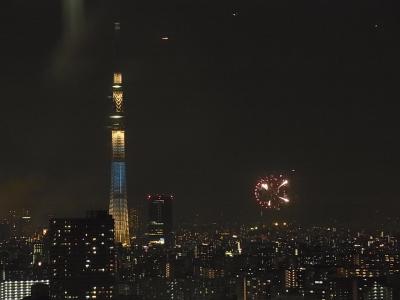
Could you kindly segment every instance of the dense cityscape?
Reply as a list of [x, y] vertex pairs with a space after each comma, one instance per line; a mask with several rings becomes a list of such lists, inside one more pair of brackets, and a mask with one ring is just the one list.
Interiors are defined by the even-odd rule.
[[[22, 70], [32, 68], [28, 78], [10, 63], [5, 73], [13, 85], [4, 92], [21, 90], [16, 99], [33, 98], [35, 104], [5, 107], [6, 147], [1, 147], [0, 178], [0, 300], [65, 300], [69, 299], [168, 300], [400, 300], [400, 218], [396, 217], [398, 204], [397, 171], [392, 157], [395, 152], [390, 113], [397, 117], [397, 110], [384, 109], [381, 117], [373, 106], [348, 105], [346, 97], [369, 98], [375, 103], [390, 94], [388, 70], [394, 69], [400, 46], [391, 40], [396, 27], [389, 8], [376, 10], [372, 0], [368, 17], [360, 16], [357, 5], [337, 34], [337, 20], [330, 15], [330, 7], [342, 9], [329, 1], [316, 1], [315, 6], [327, 17], [312, 17], [306, 4], [265, 4], [255, 0], [252, 5], [205, 2], [191, 6], [177, 1], [176, 5], [136, 3], [120, 1], [63, 0], [40, 3], [17, 22], [12, 21], [6, 50], [24, 58], [18, 67]], [[15, 38], [12, 30], [28, 32], [30, 23], [47, 33], [35, 37], [30, 43], [31, 50], [9, 45], [28, 39], [29, 32]], [[25, 85], [20, 87], [13, 73], [20, 73]], [[39, 86], [40, 94], [36, 94], [28, 88], [30, 84]], [[143, 85], [142, 98], [131, 91]], [[59, 142], [80, 134], [75, 143]], [[323, 104], [324, 97], [334, 99], [331, 106]], [[34, 64], [41, 64], [42, 71], [32, 71]], [[297, 39], [297, 35], [308, 31], [313, 33]], [[304, 101], [314, 96], [317, 105]], [[274, 5], [282, 10], [275, 16]], [[70, 104], [71, 94], [78, 99]], [[133, 135], [142, 137], [141, 144]], [[297, 208], [297, 215], [288, 210]], [[104, 103], [96, 100], [103, 95]], [[16, 115], [16, 121], [7, 118]]]
[[334, 227], [304, 227], [284, 222], [260, 223], [252, 225], [226, 224], [181, 224], [173, 229], [170, 196], [153, 197], [148, 204], [146, 222], [138, 221], [144, 216], [137, 209], [131, 209], [131, 244], [129, 248], [114, 243], [114, 227], [112, 219], [105, 211], [93, 211], [82, 217], [50, 220], [49, 228], [34, 229], [29, 212], [11, 212], [1, 223], [1, 299], [35, 299], [35, 287], [37, 295], [52, 295], [53, 299], [277, 299], [385, 299], [400, 299], [400, 247], [399, 236], [383, 231], [366, 232]]

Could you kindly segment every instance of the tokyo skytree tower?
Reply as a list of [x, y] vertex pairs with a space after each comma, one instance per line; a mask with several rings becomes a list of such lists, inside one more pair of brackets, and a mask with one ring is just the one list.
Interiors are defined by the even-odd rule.
[[[111, 180], [110, 193], [109, 214], [113, 217], [115, 224], [115, 241], [125, 246], [130, 246], [127, 196], [126, 177], [126, 159], [124, 113], [123, 79], [119, 64], [117, 61], [113, 75], [112, 96], [112, 111], [109, 117], [110, 121], [112, 153], [111, 160]], [[116, 43], [115, 44], [116, 54], [115, 59], [118, 59], [118, 46], [120, 31], [120, 23], [115, 21], [114, 26]]]

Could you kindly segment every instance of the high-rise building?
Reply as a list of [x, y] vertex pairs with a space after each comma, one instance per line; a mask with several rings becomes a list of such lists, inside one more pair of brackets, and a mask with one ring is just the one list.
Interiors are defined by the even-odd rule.
[[330, 281], [330, 287], [329, 294], [331, 295], [332, 299], [343, 300], [349, 300], [358, 299], [358, 283], [356, 279], [352, 278], [334, 278], [336, 279]]
[[35, 300], [45, 300], [50, 299], [49, 289], [49, 285], [48, 284], [38, 283], [31, 286], [31, 296], [24, 299]]
[[43, 284], [47, 285], [49, 284], [49, 280], [21, 280], [19, 281], [4, 281], [0, 283], [0, 300], [19, 300], [25, 297], [31, 296], [31, 287], [36, 284]]
[[105, 211], [96, 211], [87, 213], [86, 218], [57, 219], [50, 220], [49, 237], [50, 249], [51, 295], [52, 299], [111, 299], [113, 296], [113, 290], [115, 282], [115, 259], [114, 222], [111, 216]]
[[40, 241], [36, 241], [38, 242], [33, 243], [33, 247], [32, 262], [33, 265], [37, 265], [38, 263], [39, 267], [42, 263], [42, 262], [44, 255], [44, 246], [42, 242]]
[[367, 300], [393, 300], [393, 293], [392, 288], [388, 287], [383, 284], [376, 281], [374, 281], [364, 294], [364, 299]]
[[7, 221], [2, 221], [0, 224], [0, 243], [1, 243], [9, 239], [11, 234], [10, 226], [5, 222]]
[[141, 221], [140, 218], [140, 212], [138, 208], [130, 208], [129, 211], [129, 229], [130, 233], [132, 236], [136, 236], [139, 232], [139, 222]]
[[[120, 243], [124, 246], [130, 246], [128, 210], [127, 199], [126, 176], [126, 152], [124, 114], [124, 96], [122, 87], [123, 79], [119, 64], [116, 62], [115, 71], [113, 76], [112, 95], [112, 111], [109, 117], [110, 118], [111, 140], [112, 151], [111, 158], [111, 180], [110, 193], [109, 214], [113, 217], [115, 224], [115, 242]], [[116, 42], [115, 49], [118, 57], [118, 43], [120, 32], [120, 23], [116, 22], [114, 25]]]
[[284, 286], [286, 290], [296, 290], [300, 291], [304, 289], [305, 269], [300, 267], [289, 267], [291, 268], [285, 270], [284, 273]]
[[173, 195], [148, 195], [148, 202], [149, 214], [147, 235], [150, 243], [156, 243], [163, 244], [169, 237], [171, 233], [172, 229], [172, 207]]
[[290, 289], [297, 288], [299, 285], [297, 275], [297, 271], [293, 269], [289, 269], [284, 271], [284, 284], [286, 289]]

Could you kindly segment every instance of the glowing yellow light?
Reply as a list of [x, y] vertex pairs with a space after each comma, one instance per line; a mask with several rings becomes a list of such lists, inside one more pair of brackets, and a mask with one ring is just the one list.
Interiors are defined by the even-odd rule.
[[268, 188], [269, 188], [267, 183], [263, 183], [262, 185], [261, 183], [261, 187], [266, 190], [268, 190]]
[[121, 130], [113, 130], [112, 133], [112, 154], [114, 159], [124, 159], [125, 155], [125, 132]]
[[115, 107], [116, 112], [122, 112], [123, 94], [123, 92], [119, 90], [117, 91], [113, 91], [113, 100]]
[[225, 256], [230, 257], [234, 257], [234, 254], [230, 251], [226, 251], [225, 254]]
[[122, 83], [122, 74], [120, 73], [114, 73], [114, 82], [113, 80], [114, 85], [121, 85]]

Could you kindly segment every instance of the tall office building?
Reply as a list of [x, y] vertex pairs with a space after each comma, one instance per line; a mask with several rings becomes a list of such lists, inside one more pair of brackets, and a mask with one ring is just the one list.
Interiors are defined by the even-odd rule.
[[357, 280], [353, 278], [335, 278], [329, 282], [330, 287], [328, 292], [332, 299], [343, 300], [348, 300], [359, 299], [359, 288]]
[[49, 284], [49, 280], [20, 280], [18, 281], [6, 281], [0, 282], [0, 300], [20, 300], [24, 298], [24, 297], [28, 297], [31, 296], [31, 287], [37, 284], [42, 284], [47, 285]]
[[50, 252], [50, 271], [51, 283], [50, 290], [52, 299], [109, 299], [113, 298], [113, 292], [115, 281], [115, 268], [114, 222], [111, 216], [105, 211], [94, 211], [87, 214], [86, 218], [56, 219], [50, 220], [49, 234]]
[[366, 291], [364, 294], [364, 298], [362, 299], [369, 300], [393, 300], [393, 292], [392, 288], [388, 287], [383, 284], [376, 281], [374, 281]]
[[139, 222], [141, 221], [140, 218], [140, 212], [138, 208], [130, 208], [129, 211], [129, 226], [130, 234], [134, 237], [138, 235], [139, 231]]
[[166, 242], [170, 236], [172, 229], [172, 207], [173, 195], [148, 195], [148, 204], [149, 214], [147, 235], [150, 243], [162, 244]]
[[111, 180], [110, 193], [109, 214], [113, 217], [115, 224], [115, 242], [126, 246], [130, 246], [128, 209], [127, 200], [126, 175], [126, 159], [124, 113], [124, 96], [122, 87], [123, 79], [119, 64], [117, 61], [118, 57], [118, 46], [120, 31], [120, 23], [116, 22], [114, 25], [115, 35], [115, 47], [116, 51], [115, 60], [115, 71], [113, 76], [112, 95], [112, 112], [109, 117], [110, 118], [111, 140], [112, 151], [111, 158]]

